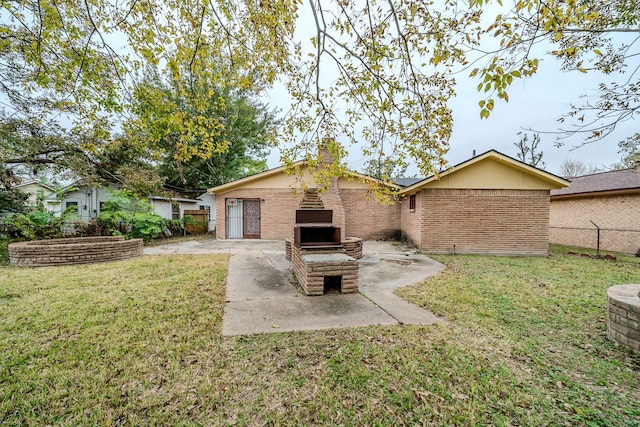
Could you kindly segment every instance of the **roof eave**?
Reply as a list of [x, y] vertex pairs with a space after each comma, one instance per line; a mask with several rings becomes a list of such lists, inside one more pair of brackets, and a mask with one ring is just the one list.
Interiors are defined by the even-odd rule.
[[633, 188], [621, 189], [610, 190], [592, 191], [576, 193], [550, 195], [551, 199], [555, 200], [571, 198], [592, 197], [617, 195], [632, 194], [640, 193], [640, 187]]
[[526, 164], [503, 154], [495, 150], [491, 150], [449, 168], [440, 174], [430, 176], [419, 182], [402, 190], [399, 195], [406, 195], [417, 192], [423, 187], [431, 182], [438, 180], [460, 169], [464, 168], [488, 158], [493, 158], [498, 161], [505, 163], [552, 183], [556, 184], [562, 188], [566, 187], [570, 185], [570, 181], [563, 178]]
[[[214, 195], [230, 191], [243, 185], [281, 173], [286, 171], [287, 166], [282, 166], [265, 171], [243, 178], [208, 189], [206, 193]], [[373, 177], [354, 171], [348, 171], [348, 173], [351, 177], [366, 181], [371, 181], [399, 190], [403, 188], [393, 183], [388, 183]], [[304, 165], [306, 161], [300, 161], [293, 163], [292, 167], [299, 167]], [[347, 180], [350, 176], [346, 176]]]

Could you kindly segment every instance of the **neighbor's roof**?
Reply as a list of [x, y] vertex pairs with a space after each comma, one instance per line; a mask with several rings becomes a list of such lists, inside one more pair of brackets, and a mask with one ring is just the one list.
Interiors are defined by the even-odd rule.
[[640, 191], [640, 167], [633, 169], [627, 169], [605, 172], [578, 177], [570, 178], [571, 186], [560, 190], [553, 190], [550, 195], [553, 197], [587, 195], [595, 193], [602, 193]]
[[397, 178], [392, 178], [391, 181], [399, 186], [404, 187], [408, 187], [412, 185], [425, 179], [424, 177], [416, 178], [399, 177]]
[[31, 184], [35, 184], [55, 192], [55, 189], [48, 185], [41, 182], [39, 182], [33, 179], [29, 179], [29, 180], [22, 181], [18, 184], [13, 185], [12, 187], [14, 188], [18, 188], [26, 186]]
[[173, 197], [169, 195], [167, 196], [157, 196], [153, 195], [148, 197], [149, 199], [163, 201], [172, 202], [176, 201], [177, 202], [184, 202], [197, 203], [202, 200], [196, 199], [187, 198], [179, 197]]
[[508, 166], [523, 173], [547, 183], [551, 188], [558, 187], [562, 188], [570, 185], [570, 181], [558, 176], [524, 163], [509, 156], [503, 154], [495, 150], [490, 150], [447, 169], [437, 175], [432, 175], [402, 190], [401, 194], [405, 195], [414, 193], [423, 187], [431, 183], [442, 179], [463, 169], [490, 159]]

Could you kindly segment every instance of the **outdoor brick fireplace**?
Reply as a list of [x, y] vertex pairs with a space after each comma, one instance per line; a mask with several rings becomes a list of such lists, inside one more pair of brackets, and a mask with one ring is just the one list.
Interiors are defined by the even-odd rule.
[[[301, 205], [302, 209], [296, 210], [296, 224], [294, 228], [294, 239], [287, 239], [287, 258], [291, 260], [293, 271], [306, 295], [322, 295], [328, 293], [354, 293], [358, 291], [358, 263], [356, 258], [348, 255], [341, 239], [341, 229], [333, 224], [333, 211], [324, 209], [323, 204], [315, 192], [311, 191], [306, 193]], [[347, 240], [353, 252], [361, 256], [362, 245], [352, 238]]]

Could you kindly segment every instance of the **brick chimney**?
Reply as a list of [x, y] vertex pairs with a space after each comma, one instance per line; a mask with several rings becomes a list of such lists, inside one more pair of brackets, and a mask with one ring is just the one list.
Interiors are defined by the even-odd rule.
[[[330, 209], [333, 210], [333, 223], [341, 229], [341, 239], [344, 240], [346, 231], [346, 218], [343, 204], [338, 185], [338, 179], [335, 177], [331, 177], [329, 186], [327, 190], [321, 197], [326, 209]], [[334, 138], [325, 137], [319, 142], [318, 146], [319, 162], [328, 167], [335, 161], [335, 159], [328, 146], [335, 143]]]
[[334, 139], [335, 138], [325, 137], [318, 143], [318, 148], [319, 162], [325, 164], [333, 164], [335, 158], [329, 149], [329, 145], [336, 143]]

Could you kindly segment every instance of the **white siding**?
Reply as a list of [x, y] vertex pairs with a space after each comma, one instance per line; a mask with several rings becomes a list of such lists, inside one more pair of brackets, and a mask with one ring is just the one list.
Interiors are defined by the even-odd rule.
[[88, 207], [89, 203], [89, 197], [87, 196], [86, 189], [79, 189], [66, 193], [61, 203], [61, 212], [65, 212], [67, 208], [70, 204], [77, 203], [78, 209], [78, 216], [83, 220], [87, 221], [90, 219]]
[[198, 197], [199, 201], [198, 206], [208, 206], [210, 210], [210, 216], [209, 220], [208, 231], [214, 231], [216, 228], [216, 206], [215, 195], [207, 194], [209, 193], [204, 193]]
[[184, 218], [184, 211], [187, 210], [198, 210], [198, 202], [197, 200], [193, 200], [193, 202], [181, 201], [179, 202], [180, 210], [180, 218]]
[[154, 208], [155, 213], [165, 219], [171, 219], [171, 202], [164, 200], [151, 199], [151, 202]]
[[[100, 213], [100, 204], [109, 200], [111, 192], [118, 189], [115, 185], [108, 188], [93, 188], [85, 186], [66, 194], [59, 206], [59, 210], [64, 210], [68, 203], [77, 203], [78, 207], [79, 217], [83, 220], [87, 221], [96, 216]], [[180, 211], [180, 218], [184, 218], [184, 210], [199, 210], [199, 205], [204, 204], [201, 200], [193, 200], [193, 201], [181, 199], [174, 201], [152, 198], [148, 199], [153, 208], [155, 213], [165, 219], [172, 219], [172, 203], [178, 203]], [[215, 211], [215, 197], [211, 206]], [[212, 214], [214, 219], [216, 214]]]

